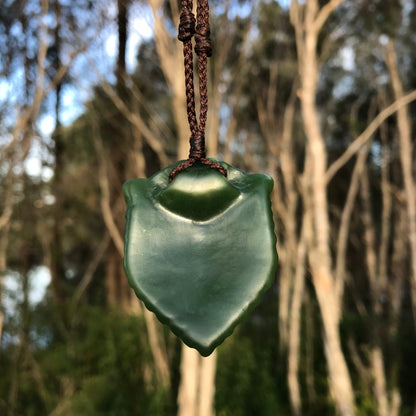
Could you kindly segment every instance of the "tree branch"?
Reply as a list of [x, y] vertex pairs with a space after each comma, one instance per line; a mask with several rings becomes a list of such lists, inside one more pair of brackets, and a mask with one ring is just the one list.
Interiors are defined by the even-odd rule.
[[124, 244], [123, 239], [114, 220], [114, 219], [110, 204], [110, 189], [105, 166], [104, 153], [104, 149], [96, 127], [94, 121], [92, 124], [92, 136], [99, 160], [99, 167], [98, 178], [101, 191], [101, 196], [100, 200], [102, 213], [105, 225], [121, 257], [124, 255]]
[[73, 299], [74, 304], [79, 303], [78, 302], [90, 283], [95, 272], [103, 257], [108, 246], [110, 242], [110, 235], [106, 232], [105, 235], [98, 246], [91, 261], [88, 265], [82, 278], [76, 289], [74, 294]]
[[153, 133], [144, 122], [138, 113], [131, 112], [121, 98], [116, 94], [112, 88], [107, 82], [103, 80], [102, 87], [104, 91], [113, 102], [113, 103], [117, 108], [126, 118], [129, 121], [138, 129], [141, 131], [148, 144], [157, 155], [158, 156], [162, 166], [166, 166], [169, 164], [169, 160], [161, 143], [156, 137]]
[[318, 32], [319, 32], [329, 17], [336, 8], [342, 4], [346, 0], [330, 0], [326, 5], [322, 7], [318, 15], [315, 20], [314, 25], [314, 29]]
[[403, 107], [416, 100], [416, 89], [409, 94], [405, 95], [383, 110], [378, 115], [363, 132], [358, 136], [338, 159], [332, 163], [326, 172], [325, 177], [327, 184], [331, 181], [334, 176], [361, 148], [365, 144], [371, 139], [373, 135], [386, 119]]

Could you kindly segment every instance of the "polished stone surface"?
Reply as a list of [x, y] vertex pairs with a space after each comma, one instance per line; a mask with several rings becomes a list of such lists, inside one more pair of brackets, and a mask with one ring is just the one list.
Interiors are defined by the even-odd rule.
[[152, 312], [188, 345], [197, 349], [203, 355], [208, 355], [225, 339], [260, 300], [263, 293], [272, 283], [277, 265], [276, 242], [270, 202], [270, 195], [273, 185], [272, 179], [264, 175], [244, 173], [223, 162], [219, 162], [227, 169], [227, 179], [220, 173], [199, 163], [179, 174], [169, 183], [169, 176], [172, 166], [164, 169], [148, 179], [134, 179], [125, 183], [123, 189], [127, 204], [124, 265], [129, 282], [138, 296]]

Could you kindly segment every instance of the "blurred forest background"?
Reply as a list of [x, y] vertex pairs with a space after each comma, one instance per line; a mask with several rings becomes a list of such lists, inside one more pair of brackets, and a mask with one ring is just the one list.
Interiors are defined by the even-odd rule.
[[272, 197], [280, 261], [276, 283], [249, 319], [206, 360], [185, 346], [142, 307], [129, 288], [122, 268], [125, 203], [120, 190], [125, 179], [148, 176], [187, 155], [189, 134], [186, 117], [182, 45], [176, 38], [179, 13], [177, 0], [1, 0], [0, 13], [0, 416], [62, 415], [295, 416], [357, 415], [416, 416], [416, 167], [415, 160], [416, 94], [416, 3], [410, 0], [210, 0], [214, 53], [209, 62], [209, 109], [206, 139], [209, 154], [246, 171], [266, 173], [276, 180]]

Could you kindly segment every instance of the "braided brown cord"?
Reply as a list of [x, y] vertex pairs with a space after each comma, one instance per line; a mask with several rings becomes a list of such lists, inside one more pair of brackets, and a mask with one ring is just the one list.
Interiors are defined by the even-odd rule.
[[198, 63], [200, 94], [200, 130], [202, 133], [205, 129], [208, 108], [207, 87], [207, 58], [212, 55], [212, 49], [210, 37], [209, 14], [209, 7], [208, 0], [198, 0], [197, 5], [197, 22], [195, 38], [195, 51], [199, 58]]
[[[212, 161], [206, 158], [205, 143], [205, 131], [208, 108], [207, 85], [207, 58], [212, 55], [212, 49], [210, 37], [209, 14], [209, 5], [208, 0], [197, 0], [197, 24], [195, 29], [195, 18], [192, 12], [193, 6], [193, 0], [181, 0], [181, 11], [178, 35], [178, 39], [183, 42], [184, 63], [185, 71], [185, 82], [188, 120], [191, 132], [190, 145], [190, 151], [188, 159], [172, 169], [169, 176], [170, 182], [179, 173], [190, 167], [198, 161], [221, 172], [224, 176], [228, 176], [226, 170], [217, 162]], [[199, 125], [196, 117], [195, 102], [193, 68], [193, 61], [192, 38], [195, 35], [195, 51], [198, 56], [199, 90], [200, 90], [200, 106]]]
[[198, 128], [195, 107], [193, 68], [193, 61], [192, 38], [195, 33], [195, 18], [192, 12], [193, 4], [192, 6], [193, 0], [182, 0], [181, 5], [181, 11], [178, 35], [178, 39], [183, 42], [184, 65], [185, 71], [185, 82], [188, 120], [192, 135], [195, 134]]

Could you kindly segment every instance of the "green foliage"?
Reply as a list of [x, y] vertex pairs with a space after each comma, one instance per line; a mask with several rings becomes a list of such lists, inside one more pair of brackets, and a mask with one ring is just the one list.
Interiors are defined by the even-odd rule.
[[[0, 397], [5, 398], [9, 395], [10, 384], [17, 363], [18, 377], [20, 384], [15, 410], [16, 414], [21, 414], [37, 416], [48, 414], [58, 407], [62, 409], [62, 415], [69, 415], [81, 414], [90, 416], [101, 415], [127, 416], [142, 415], [173, 415], [175, 407], [175, 401], [165, 389], [160, 388], [150, 368], [151, 356], [143, 334], [145, 330], [143, 322], [137, 317], [89, 306], [77, 310], [77, 323], [66, 329], [65, 338], [55, 340], [52, 333], [44, 334], [45, 340], [39, 339], [25, 351], [19, 353], [20, 346], [12, 345], [0, 350], [0, 361], [3, 372], [0, 383]], [[39, 319], [38, 325], [47, 325], [51, 310], [44, 305], [32, 313]], [[7, 358], [19, 355], [23, 358], [21, 364]]]
[[225, 341], [223, 345], [219, 347], [216, 381], [216, 409], [218, 416], [262, 416], [285, 415], [289, 414], [287, 398], [287, 390], [285, 374], [285, 367], [283, 359], [278, 353], [278, 339], [277, 332], [270, 330], [277, 327], [277, 310], [276, 293], [272, 289], [264, 297], [261, 303], [255, 310], [250, 318], [240, 326], [230, 338]]
[[216, 407], [219, 416], [247, 416], [252, 415], [265, 416], [281, 414], [281, 403], [279, 399], [279, 392], [282, 388], [278, 384], [276, 376], [272, 370], [274, 366], [274, 360], [272, 354], [264, 350], [261, 345], [256, 344], [249, 338], [237, 333], [220, 348], [217, 372], [216, 389]]

